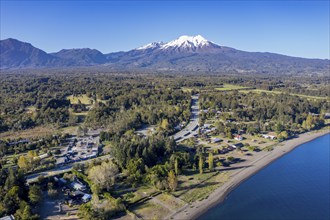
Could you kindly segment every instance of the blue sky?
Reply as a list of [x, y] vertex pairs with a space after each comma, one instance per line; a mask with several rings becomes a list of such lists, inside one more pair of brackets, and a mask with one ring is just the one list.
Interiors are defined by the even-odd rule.
[[5, 39], [10, 37], [27, 42], [48, 52], [55, 52], [65, 48], [80, 48], [87, 47], [97, 49], [104, 53], [132, 49], [154, 41], [170, 41], [182, 35], [195, 35], [199, 34], [220, 45], [227, 46], [246, 51], [272, 52], [301, 57], [318, 58], [329, 58], [329, 1], [212, 1], [141, 1], [137, 2], [131, 1], [118, 2], [107, 1], [8, 1], [1, 0], [0, 38]]

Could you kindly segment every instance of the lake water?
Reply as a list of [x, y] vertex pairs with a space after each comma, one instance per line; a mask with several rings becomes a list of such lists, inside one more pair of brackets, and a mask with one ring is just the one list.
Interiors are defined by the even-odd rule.
[[310, 142], [303, 144], [286, 155], [272, 163], [268, 166], [250, 178], [229, 194], [227, 198], [223, 203], [216, 206], [199, 218], [199, 220], [209, 220], [213, 219], [222, 220], [266, 220], [270, 219], [275, 220], [317, 220], [330, 219], [329, 211], [330, 207], [329, 201], [330, 189], [329, 180], [330, 176], [329, 165], [329, 149], [330, 135], [328, 134]]

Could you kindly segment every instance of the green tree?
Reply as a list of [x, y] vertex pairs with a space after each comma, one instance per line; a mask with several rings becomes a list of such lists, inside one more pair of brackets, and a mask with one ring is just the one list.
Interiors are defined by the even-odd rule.
[[92, 182], [92, 183], [97, 185], [101, 188], [99, 189], [105, 189], [109, 191], [111, 187], [114, 183], [115, 182], [115, 178], [119, 171], [117, 165], [110, 161], [111, 162], [103, 162], [101, 163], [103, 164], [92, 167], [88, 172], [88, 177]]
[[25, 171], [30, 170], [31, 166], [31, 165], [25, 156], [23, 156], [23, 155], [19, 157], [17, 164], [20, 169], [25, 170]]
[[315, 127], [314, 118], [311, 114], [309, 114], [306, 119], [302, 125], [303, 128], [307, 130], [311, 130]]
[[178, 158], [176, 155], [175, 160], [174, 166], [175, 172], [176, 173], [174, 174], [179, 175], [179, 165]]
[[145, 166], [142, 158], [134, 158], [130, 160], [129, 160], [127, 165], [128, 179], [131, 183], [135, 184], [141, 181], [142, 177], [142, 172], [143, 174], [145, 170], [144, 169]]
[[164, 128], [162, 129], [167, 130], [169, 127], [169, 123], [168, 119], [163, 119], [161, 123], [161, 128]]
[[42, 193], [40, 187], [36, 185], [32, 185], [31, 187], [30, 185], [29, 194], [29, 198], [32, 204], [36, 204], [40, 202], [42, 199]]
[[26, 205], [23, 212], [22, 216], [22, 220], [29, 220], [33, 219], [30, 217], [32, 216], [31, 207], [28, 205]]
[[204, 162], [202, 154], [200, 154], [199, 157], [199, 173], [202, 174], [203, 172]]
[[278, 135], [278, 139], [284, 139], [284, 140], [288, 139], [288, 135], [289, 136], [287, 132], [288, 131], [283, 131]]
[[213, 153], [211, 152], [209, 153], [208, 162], [209, 166], [209, 170], [212, 171], [214, 170], [214, 160]]
[[171, 191], [175, 191], [177, 187], [178, 183], [177, 176], [176, 176], [174, 171], [172, 169], [168, 174], [168, 185], [171, 190]]

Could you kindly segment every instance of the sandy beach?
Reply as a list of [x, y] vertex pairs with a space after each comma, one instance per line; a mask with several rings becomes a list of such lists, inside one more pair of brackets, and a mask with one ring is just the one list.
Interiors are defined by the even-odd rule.
[[189, 205], [182, 208], [172, 215], [167, 218], [170, 219], [196, 219], [208, 210], [218, 204], [224, 201], [228, 194], [234, 189], [241, 183], [245, 180], [253, 175], [268, 165], [275, 160], [279, 158], [297, 147], [302, 144], [310, 141], [326, 134], [330, 133], [330, 130], [322, 130], [315, 132], [316, 131], [305, 133], [300, 135], [296, 138], [292, 139], [282, 142], [275, 146], [273, 150], [269, 152], [263, 151], [256, 154], [251, 159], [240, 164], [242, 168], [236, 170], [230, 174], [229, 180], [222, 185], [213, 192], [212, 192], [208, 198], [201, 201], [194, 202]]

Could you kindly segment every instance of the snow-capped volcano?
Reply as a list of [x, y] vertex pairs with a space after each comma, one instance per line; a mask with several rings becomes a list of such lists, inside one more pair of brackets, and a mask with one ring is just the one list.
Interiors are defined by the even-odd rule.
[[200, 48], [205, 46], [209, 46], [211, 43], [211, 42], [207, 40], [200, 35], [194, 36], [187, 36], [185, 35], [178, 38], [165, 44], [161, 47], [161, 49], [165, 49], [173, 47], [190, 48]]
[[200, 35], [194, 36], [190, 36], [184, 35], [172, 41], [166, 43], [160, 42], [156, 42], [145, 45], [136, 49], [137, 50], [149, 50], [147, 49], [159, 50], [164, 51], [164, 50], [168, 51], [187, 52], [195, 52], [203, 50], [212, 49], [217, 49], [221, 48], [220, 46], [212, 42], [207, 40], [203, 37]]

